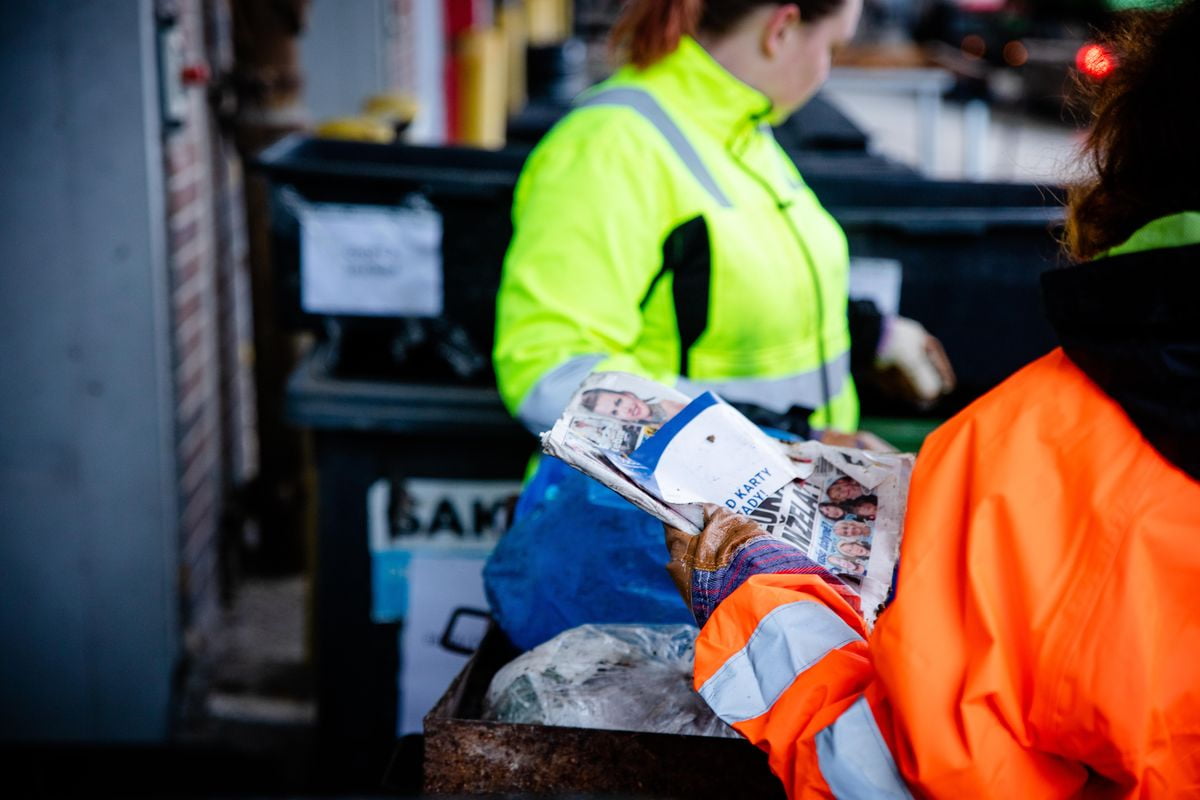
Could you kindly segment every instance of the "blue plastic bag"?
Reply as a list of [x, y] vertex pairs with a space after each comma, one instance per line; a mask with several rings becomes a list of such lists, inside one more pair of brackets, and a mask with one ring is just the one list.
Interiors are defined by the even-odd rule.
[[589, 623], [694, 624], [693, 617], [664, 569], [667, 558], [662, 522], [635, 507], [598, 482], [570, 468], [558, 459], [544, 457], [518, 501], [512, 525], [500, 540], [484, 568], [485, 588], [496, 622], [518, 648], [531, 649], [570, 628]]

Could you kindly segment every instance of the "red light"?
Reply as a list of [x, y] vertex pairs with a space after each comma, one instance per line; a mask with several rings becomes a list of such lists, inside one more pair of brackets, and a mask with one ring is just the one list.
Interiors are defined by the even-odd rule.
[[1085, 44], [1076, 54], [1076, 65], [1079, 70], [1094, 80], [1102, 80], [1112, 73], [1116, 66], [1115, 56], [1101, 44]]
[[206, 63], [198, 62], [199, 63], [189, 64], [182, 67], [180, 73], [181, 82], [187, 86], [200, 86], [208, 83], [211, 77], [210, 69]]

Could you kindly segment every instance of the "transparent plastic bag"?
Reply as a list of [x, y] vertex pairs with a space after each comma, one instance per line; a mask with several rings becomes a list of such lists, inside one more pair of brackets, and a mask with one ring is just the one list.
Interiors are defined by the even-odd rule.
[[484, 700], [483, 719], [517, 723], [735, 738], [737, 734], [716, 716], [692, 687], [694, 642], [699, 630], [693, 625], [586, 625], [572, 628], [513, 660], [496, 673]]

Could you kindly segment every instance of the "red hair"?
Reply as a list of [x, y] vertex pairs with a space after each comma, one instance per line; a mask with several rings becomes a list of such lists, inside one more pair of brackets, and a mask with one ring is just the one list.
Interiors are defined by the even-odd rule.
[[611, 37], [614, 50], [626, 47], [628, 60], [638, 68], [645, 68], [675, 50], [683, 36], [696, 34], [703, 8], [703, 0], [630, 0], [614, 26]]
[[[625, 9], [613, 28], [611, 42], [615, 51], [625, 50], [627, 60], [639, 68], [648, 67], [675, 50], [684, 35], [694, 35], [699, 31], [719, 35], [728, 32], [748, 13], [761, 6], [783, 4], [756, 0], [628, 0]], [[840, 8], [845, 0], [797, 0], [793, 5], [798, 6], [802, 21], [813, 22]]]

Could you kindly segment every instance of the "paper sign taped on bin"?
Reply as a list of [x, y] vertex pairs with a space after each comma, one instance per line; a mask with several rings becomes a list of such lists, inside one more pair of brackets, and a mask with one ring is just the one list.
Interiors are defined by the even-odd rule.
[[301, 239], [300, 266], [302, 307], [307, 313], [361, 316], [439, 316], [443, 311], [442, 218], [430, 207], [391, 207], [332, 204], [306, 204], [300, 209]]

